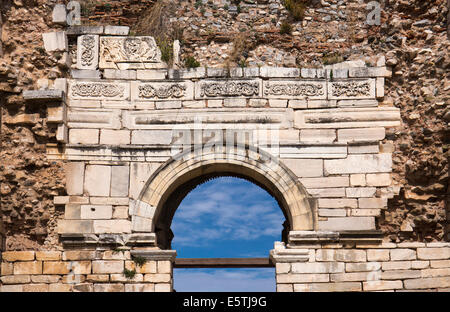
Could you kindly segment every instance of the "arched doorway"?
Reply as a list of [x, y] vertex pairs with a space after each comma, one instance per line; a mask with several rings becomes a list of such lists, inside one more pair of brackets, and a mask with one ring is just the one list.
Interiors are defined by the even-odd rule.
[[[288, 231], [311, 231], [316, 229], [316, 215], [315, 202], [307, 193], [294, 174], [277, 159], [273, 158], [267, 153], [252, 146], [240, 145], [230, 147], [222, 144], [218, 144], [210, 146], [194, 147], [179, 154], [172, 158], [159, 168], [148, 180], [139, 197], [135, 211], [144, 210], [147, 221], [146, 232], [156, 233], [156, 243], [162, 249], [170, 249], [173, 235], [170, 229], [171, 223], [176, 210], [183, 199], [190, 191], [198, 185], [213, 178], [224, 176], [243, 178], [261, 187], [275, 198], [285, 217], [286, 221], [283, 232], [283, 240], [287, 241]], [[133, 230], [142, 232], [142, 228]], [[139, 217], [139, 212], [134, 215]]]

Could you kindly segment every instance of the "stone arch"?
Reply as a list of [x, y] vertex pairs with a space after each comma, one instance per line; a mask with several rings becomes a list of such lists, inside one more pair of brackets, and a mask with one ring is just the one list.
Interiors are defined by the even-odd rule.
[[276, 199], [286, 218], [283, 235], [285, 241], [290, 231], [312, 231], [317, 228], [316, 205], [316, 200], [310, 197], [293, 172], [270, 154], [255, 147], [246, 145], [230, 146], [219, 144], [212, 148], [205, 145], [200, 148], [192, 147], [171, 158], [152, 174], [146, 183], [132, 209], [133, 231], [156, 233], [158, 245], [162, 248], [169, 249], [173, 235], [170, 230], [171, 222], [177, 208], [185, 196], [198, 185], [216, 177], [225, 176], [239, 177], [254, 183], [264, 189]]

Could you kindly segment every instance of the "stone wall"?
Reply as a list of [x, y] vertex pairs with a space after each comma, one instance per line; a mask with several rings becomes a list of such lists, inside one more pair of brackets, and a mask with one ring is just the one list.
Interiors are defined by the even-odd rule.
[[4, 252], [1, 265], [0, 292], [125, 292], [172, 292], [172, 262], [168, 260], [149, 260], [144, 263], [132, 257], [129, 250], [85, 250], [45, 251], [22, 251]]
[[373, 245], [363, 243], [346, 245], [345, 243], [334, 243], [298, 246], [294, 248], [286, 248], [283, 244], [275, 243], [275, 248], [272, 252], [272, 258], [276, 264], [276, 270], [277, 292], [325, 292], [336, 291], [340, 292], [355, 291], [441, 291], [446, 292], [450, 291], [450, 244], [446, 243], [400, 243], [400, 244], [388, 243]]

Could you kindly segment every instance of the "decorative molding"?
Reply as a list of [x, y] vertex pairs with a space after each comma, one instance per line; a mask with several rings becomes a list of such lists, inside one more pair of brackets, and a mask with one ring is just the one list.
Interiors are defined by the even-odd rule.
[[348, 82], [338, 82], [332, 83], [332, 95], [335, 96], [339, 97], [343, 96], [347, 97], [368, 96], [370, 95], [370, 85], [367, 81], [365, 82], [361, 82], [352, 81]]
[[84, 66], [90, 66], [93, 64], [95, 53], [94, 55], [95, 40], [94, 36], [83, 36], [81, 42], [81, 65]]
[[116, 97], [123, 97], [125, 89], [122, 85], [109, 84], [97, 83], [79, 83], [71, 86], [72, 96], [85, 97], [105, 97], [109, 98]]
[[258, 96], [260, 93], [260, 81], [209, 81], [207, 82], [201, 82], [198, 94], [201, 98], [208, 97], [212, 98], [223, 97], [247, 97]]
[[323, 84], [311, 82], [287, 83], [273, 83], [268, 82], [265, 86], [264, 94], [267, 95], [285, 96], [300, 97], [312, 97], [323, 96], [325, 93], [325, 89]]
[[138, 87], [139, 91], [139, 98], [151, 99], [155, 98], [162, 99], [176, 98], [177, 99], [181, 98], [185, 96], [186, 86], [181, 84], [177, 84], [167, 85], [163, 85], [159, 87], [159, 88], [150, 84], [145, 84]]

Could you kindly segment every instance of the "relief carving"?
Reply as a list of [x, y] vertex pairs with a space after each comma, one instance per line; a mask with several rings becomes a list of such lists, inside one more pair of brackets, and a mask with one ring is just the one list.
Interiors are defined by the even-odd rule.
[[157, 63], [161, 62], [161, 53], [153, 37], [146, 36], [148, 37], [101, 37], [101, 45], [100, 50], [102, 61], [108, 63], [133, 62], [142, 62]]
[[92, 36], [83, 36], [81, 44], [81, 62], [82, 66], [91, 66], [93, 63], [95, 55], [94, 51], [95, 45], [95, 38]]
[[202, 83], [200, 90], [200, 96], [203, 97], [205, 96], [210, 97], [233, 96], [254, 96], [259, 94], [260, 83], [256, 82], [216, 82], [212, 83]]
[[366, 81], [367, 82], [350, 81], [352, 82], [336, 82], [332, 83], [332, 95], [338, 97], [344, 96], [349, 97], [366, 96], [370, 96], [371, 92], [370, 91], [370, 83]]
[[160, 87], [153, 86], [149, 84], [144, 84], [146, 85], [139, 86], [139, 97], [146, 98], [157, 98], [161, 99], [176, 98], [181, 98], [185, 96], [186, 86], [180, 84], [164, 85]]
[[97, 83], [79, 83], [72, 86], [71, 90], [72, 92], [72, 96], [87, 97], [109, 97], [107, 98], [116, 97], [120, 97], [124, 96], [125, 87], [122, 85], [109, 84]]
[[267, 83], [264, 91], [265, 95], [293, 96], [306, 96], [310, 97], [317, 96], [321, 96], [325, 94], [324, 87], [322, 84], [307, 83], [303, 82], [297, 83]]

